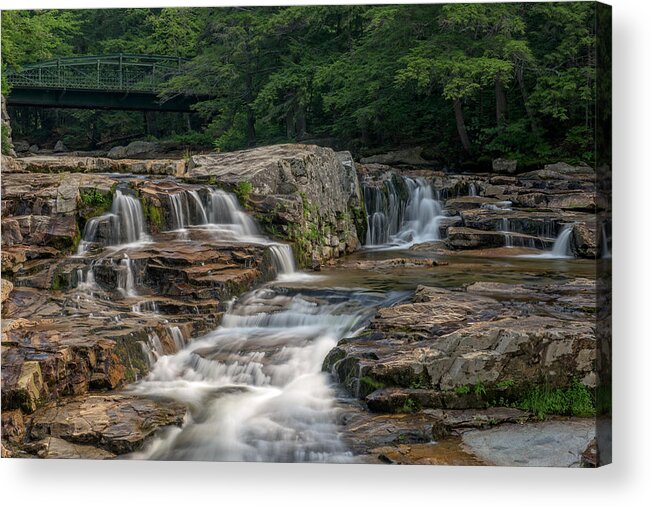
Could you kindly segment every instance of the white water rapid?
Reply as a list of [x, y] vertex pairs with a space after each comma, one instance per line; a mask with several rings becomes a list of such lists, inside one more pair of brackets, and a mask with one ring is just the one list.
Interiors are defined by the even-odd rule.
[[335, 396], [328, 375], [321, 371], [324, 358], [341, 338], [358, 330], [369, 319], [377, 305], [386, 303], [392, 298], [372, 292], [321, 289], [317, 295], [306, 295], [281, 289], [266, 287], [248, 293], [238, 300], [224, 316], [221, 327], [202, 338], [195, 340], [177, 354], [159, 357], [149, 377], [132, 387], [133, 391], [141, 395], [174, 400], [188, 406], [189, 414], [182, 428], [170, 429], [150, 443], [136, 458], [180, 460], [259, 461], [301, 462], [305, 461], [344, 462], [353, 458], [339, 438], [336, 421], [337, 411]]
[[421, 178], [415, 179], [401, 176], [396, 183], [393, 178], [384, 183], [382, 188], [372, 187], [364, 187], [368, 226], [365, 244], [369, 246], [396, 247], [403, 248], [411, 245], [440, 239], [439, 226], [439, 221], [442, 215], [442, 208], [431, 185]]

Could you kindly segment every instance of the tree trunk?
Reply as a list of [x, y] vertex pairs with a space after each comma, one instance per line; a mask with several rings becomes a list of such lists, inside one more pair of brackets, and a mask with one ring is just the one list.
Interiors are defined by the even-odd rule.
[[467, 133], [463, 116], [461, 101], [458, 99], [454, 99], [453, 106], [454, 104], [454, 111], [457, 129], [460, 137], [461, 142], [465, 151], [470, 153], [471, 147], [469, 139]]
[[297, 104], [295, 112], [296, 124], [296, 130], [297, 140], [301, 140], [301, 139], [305, 138], [307, 130], [306, 123], [306, 116], [305, 109], [301, 104]]
[[255, 116], [253, 111], [251, 108], [247, 108], [246, 134], [247, 138], [247, 146], [251, 147], [255, 146], [256, 142], [255, 121]]
[[528, 96], [524, 82], [524, 78], [523, 76], [524, 70], [522, 66], [519, 66], [516, 71], [516, 75], [524, 106], [527, 115], [530, 121], [531, 127], [532, 125], [532, 130], [536, 130], [536, 123], [533, 112], [528, 102]]
[[498, 127], [502, 126], [505, 122], [506, 118], [506, 97], [503, 84], [501, 79], [498, 75], [495, 79], [496, 108], [496, 122]]
[[287, 139], [293, 139], [295, 135], [294, 111], [294, 110], [293, 107], [286, 111], [286, 116], [285, 120], [286, 124], [286, 135]]

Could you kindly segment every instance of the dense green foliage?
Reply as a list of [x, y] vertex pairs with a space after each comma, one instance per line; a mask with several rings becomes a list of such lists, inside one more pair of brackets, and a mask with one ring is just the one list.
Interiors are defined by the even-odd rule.
[[544, 385], [533, 386], [526, 392], [522, 396], [514, 405], [519, 408], [533, 412], [540, 419], [544, 419], [547, 414], [570, 415], [581, 417], [593, 417], [596, 413], [595, 402], [591, 393], [584, 385], [576, 380], [571, 386], [565, 389], [553, 389]]
[[17, 11], [3, 14], [3, 63], [15, 66], [60, 55], [134, 52], [176, 55], [191, 59], [184, 74], [170, 81], [161, 94], [183, 93], [211, 97], [199, 103], [191, 121], [179, 114], [157, 113], [145, 119], [141, 113], [84, 111], [64, 112], [24, 112], [15, 135], [36, 132], [90, 145], [131, 135], [146, 135], [205, 143], [209, 138], [220, 151], [261, 144], [301, 140], [326, 143], [362, 154], [417, 144], [427, 147], [425, 155], [444, 164], [486, 160], [498, 156], [518, 157], [524, 164], [555, 159], [592, 162], [595, 100], [595, 6], [591, 3], [553, 3], [275, 7], [140, 9], [64, 11]]

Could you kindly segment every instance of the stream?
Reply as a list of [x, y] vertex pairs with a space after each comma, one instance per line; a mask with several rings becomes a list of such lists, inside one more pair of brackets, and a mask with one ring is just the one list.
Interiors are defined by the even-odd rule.
[[[430, 268], [380, 270], [329, 268], [318, 274], [297, 272], [287, 245], [274, 244], [270, 247], [279, 272], [277, 280], [232, 300], [217, 329], [191, 342], [175, 354], [159, 356], [148, 376], [130, 387], [131, 391], [145, 397], [170, 400], [184, 404], [188, 410], [183, 426], [166, 429], [131, 457], [139, 459], [228, 461], [318, 462], [349, 462], [358, 460], [346, 442], [342, 421], [344, 414], [362, 410], [361, 405], [334, 383], [330, 374], [322, 371], [323, 359], [341, 339], [353, 336], [366, 326], [379, 307], [393, 305], [407, 298], [419, 284], [443, 287], [456, 287], [476, 281], [496, 281], [512, 283], [535, 283], [550, 276], [590, 276], [590, 265], [582, 261], [565, 259], [564, 252], [535, 255], [518, 255], [518, 251], [507, 244], [500, 254], [488, 256], [469, 254], [444, 256], [409, 250], [410, 245], [438, 239], [439, 204], [425, 183], [410, 179], [406, 182], [410, 193], [407, 203], [398, 204], [394, 195], [389, 205], [399, 216], [386, 218], [377, 204], [380, 194], [369, 202], [378, 209], [369, 215], [368, 247], [346, 259], [374, 261], [403, 257], [446, 259], [442, 265]], [[256, 227], [237, 206], [231, 195], [212, 193], [208, 210], [198, 214], [200, 224], [226, 222], [224, 233], [234, 228], [249, 239], [257, 233]], [[192, 223], [189, 204], [176, 197], [174, 207], [181, 239], [186, 226]], [[269, 242], [266, 238], [257, 236], [257, 242]], [[201, 203], [195, 195], [190, 202]]]

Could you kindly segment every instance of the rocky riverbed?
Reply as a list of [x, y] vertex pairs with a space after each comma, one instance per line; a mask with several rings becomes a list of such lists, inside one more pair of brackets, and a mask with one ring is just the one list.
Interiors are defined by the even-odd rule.
[[[186, 160], [79, 157], [65, 154], [2, 159], [2, 456], [110, 459], [123, 454], [154, 458], [454, 464], [594, 466], [595, 404], [600, 386], [598, 370], [596, 258], [609, 258], [608, 224], [598, 223], [593, 169], [559, 164], [516, 174], [452, 174], [405, 165], [399, 156], [393, 165], [355, 163], [350, 154], [309, 145], [280, 145], [232, 153], [198, 155]], [[564, 402], [541, 408], [541, 400], [556, 396]]]

